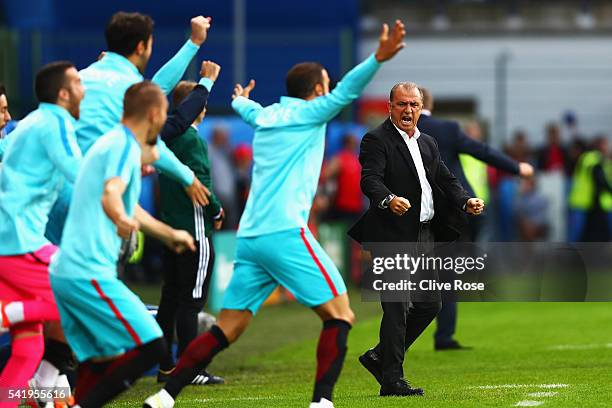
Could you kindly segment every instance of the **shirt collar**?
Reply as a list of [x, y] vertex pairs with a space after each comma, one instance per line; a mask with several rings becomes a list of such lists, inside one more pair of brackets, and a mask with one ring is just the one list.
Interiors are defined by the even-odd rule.
[[137, 67], [125, 57], [119, 54], [112, 52], [107, 52], [105, 56], [100, 61], [100, 63], [105, 64], [109, 64], [122, 67], [122, 69], [128, 70], [142, 77], [142, 74], [139, 72]]
[[48, 111], [54, 113], [58, 115], [64, 119], [70, 121], [73, 125], [76, 123], [76, 119], [64, 108], [56, 104], [41, 102], [39, 105], [39, 109], [44, 111]]
[[[391, 119], [390, 120], [393, 125], [403, 138], [407, 139], [411, 139], [410, 138], [407, 133], [396, 126]], [[414, 138], [416, 141], [420, 136], [420, 132], [418, 128], [419, 127], [415, 127], [415, 132], [413, 136], [411, 137]]]
[[422, 109], [421, 111], [421, 115], [430, 116], [432, 115], [431, 111], [426, 109]]

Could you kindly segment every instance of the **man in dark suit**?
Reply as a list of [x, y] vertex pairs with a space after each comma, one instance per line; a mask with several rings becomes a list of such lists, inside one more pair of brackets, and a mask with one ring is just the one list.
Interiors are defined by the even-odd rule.
[[[433, 137], [438, 143], [441, 158], [449, 169], [457, 178], [463, 187], [474, 197], [474, 191], [468, 182], [459, 159], [459, 154], [467, 154], [500, 170], [523, 177], [531, 177], [534, 171], [532, 166], [525, 162], [517, 162], [505, 154], [494, 149], [486, 144], [473, 139], [464, 133], [457, 122], [433, 117], [434, 98], [426, 88], [420, 87], [423, 98], [423, 109], [417, 123], [419, 130]], [[434, 335], [434, 348], [439, 351], [446, 350], [460, 350], [466, 348], [453, 338], [456, 329], [457, 313], [457, 304], [450, 293], [446, 293], [442, 300], [442, 308], [437, 317], [437, 329]], [[470, 218], [469, 222], [461, 232], [459, 241], [467, 242], [475, 240], [482, 226], [482, 220], [475, 218]]]
[[[361, 142], [360, 161], [362, 166], [361, 189], [370, 200], [370, 208], [351, 229], [348, 234], [363, 244], [381, 242], [415, 242], [428, 250], [432, 249], [434, 241], [452, 241], [457, 238], [462, 227], [465, 212], [476, 215], [483, 211], [484, 203], [480, 199], [472, 198], [443, 163], [435, 139], [419, 131], [417, 124], [422, 108], [422, 95], [415, 83], [404, 82], [396, 85], [391, 89], [389, 107], [390, 117], [380, 126], [366, 134]], [[381, 385], [380, 396], [393, 395], [399, 396], [423, 395], [423, 389], [413, 388], [403, 379], [403, 365], [404, 355], [408, 348], [431, 322], [439, 311], [440, 305], [438, 301], [421, 302], [416, 300], [399, 302], [381, 301], [383, 312], [380, 330], [380, 343], [360, 357], [360, 361], [375, 377]]]

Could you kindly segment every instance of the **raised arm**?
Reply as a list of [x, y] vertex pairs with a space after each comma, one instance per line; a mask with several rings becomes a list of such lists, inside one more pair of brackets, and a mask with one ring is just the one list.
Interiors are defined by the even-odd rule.
[[232, 107], [241, 117], [245, 122], [252, 126], [255, 126], [255, 120], [263, 108], [260, 104], [249, 99], [250, 92], [255, 88], [255, 80], [251, 79], [248, 85], [244, 86], [236, 83], [232, 97]]
[[183, 76], [189, 64], [198, 51], [200, 46], [204, 43], [207, 37], [207, 32], [210, 27], [211, 17], [198, 16], [191, 19], [191, 35], [190, 39], [186, 41], [182, 48], [165, 64], [157, 72], [153, 77], [152, 81], [159, 85], [162, 90], [165, 94], [169, 94], [180, 80]]
[[202, 62], [200, 73], [201, 79], [198, 84], [180, 104], [171, 115], [169, 115], [160, 133], [161, 137], [166, 143], [184, 134], [189, 127], [203, 111], [205, 109], [210, 91], [220, 72], [220, 66], [210, 60]]
[[384, 24], [379, 40], [379, 45], [377, 50], [364, 61], [349, 71], [329, 94], [313, 99], [307, 104], [307, 108], [303, 111], [305, 121], [326, 122], [330, 120], [334, 117], [346, 106], [354, 100], [358, 98], [363, 90], [373, 77], [378, 70], [382, 63], [394, 57], [405, 45], [403, 41], [405, 34], [405, 29], [404, 24], [397, 19], [392, 29], [390, 32], [388, 25]]

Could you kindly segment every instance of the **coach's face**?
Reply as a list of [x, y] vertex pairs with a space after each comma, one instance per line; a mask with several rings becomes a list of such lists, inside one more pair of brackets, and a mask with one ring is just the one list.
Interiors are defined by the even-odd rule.
[[392, 99], [389, 103], [389, 111], [391, 119], [395, 126], [407, 133], [410, 137], [414, 134], [418, 120], [420, 116], [422, 107], [422, 98], [418, 88], [405, 88], [400, 86], [395, 91]]

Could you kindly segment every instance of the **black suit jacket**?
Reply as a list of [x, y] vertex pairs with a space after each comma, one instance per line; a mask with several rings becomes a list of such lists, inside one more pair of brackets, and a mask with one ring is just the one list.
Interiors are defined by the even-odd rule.
[[[362, 139], [359, 159], [362, 167], [361, 182], [361, 189], [370, 200], [370, 208], [349, 231], [349, 235], [359, 242], [413, 242], [417, 240], [420, 220], [421, 189], [416, 168], [409, 150], [404, 140], [388, 118], [384, 123], [366, 134]], [[431, 224], [437, 241], [452, 241], [456, 239], [465, 221], [465, 214], [462, 208], [470, 196], [444, 164], [441, 158], [436, 140], [423, 132], [417, 140], [427, 177], [432, 188], [435, 214]], [[405, 197], [411, 202], [411, 208], [402, 216], [396, 216], [388, 209], [379, 209], [379, 203], [390, 194]]]
[[457, 178], [463, 187], [467, 189], [471, 196], [474, 197], [474, 193], [465, 176], [459, 158], [459, 153], [464, 153], [472, 156], [496, 168], [503, 170], [512, 174], [519, 174], [519, 168], [518, 163], [505, 154], [494, 149], [484, 143], [472, 139], [463, 132], [457, 122], [439, 119], [422, 114], [419, 119], [417, 125], [419, 130], [435, 138], [439, 146], [442, 159], [448, 168]]

